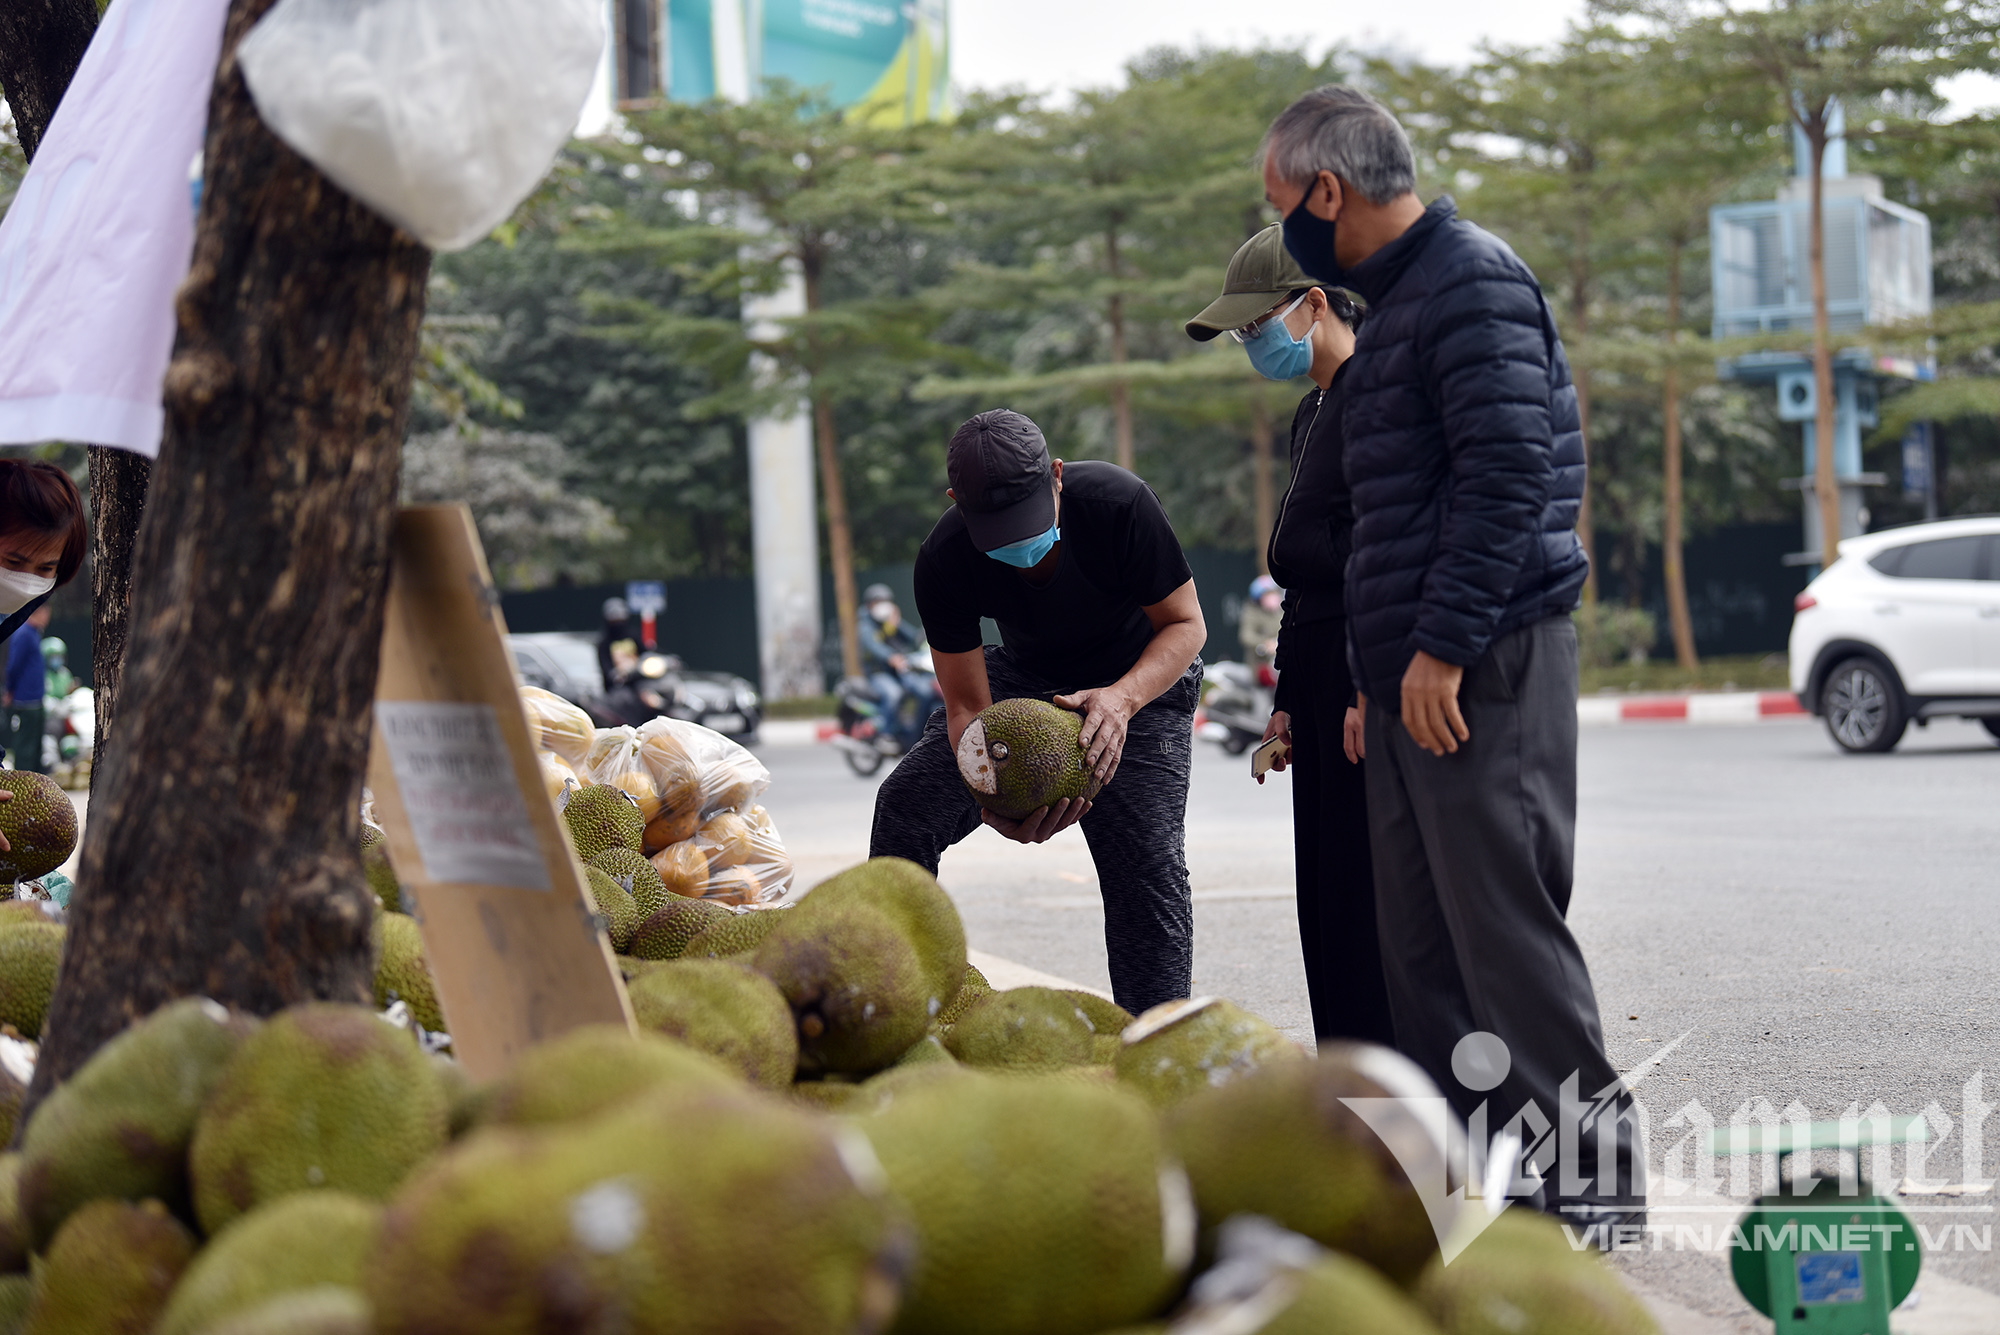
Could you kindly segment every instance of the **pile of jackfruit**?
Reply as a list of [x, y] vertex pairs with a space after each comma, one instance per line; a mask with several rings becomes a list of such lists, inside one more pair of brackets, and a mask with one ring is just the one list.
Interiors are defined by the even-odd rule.
[[548, 794], [562, 809], [591, 788], [603, 788], [603, 799], [620, 792], [640, 816], [639, 833], [630, 847], [650, 860], [666, 886], [676, 894], [738, 904], [769, 902], [783, 898], [792, 886], [793, 866], [767, 810], [755, 801], [769, 785], [769, 772], [749, 751], [720, 734], [687, 721], [661, 717], [638, 727], [596, 728], [583, 710], [545, 690], [523, 686], [520, 690]]
[[1451, 1150], [1407, 1103], [1435, 1092], [1402, 1057], [1362, 1045], [1330, 1045], [1315, 1058], [1230, 1003], [1198, 998], [1132, 1017], [1093, 993], [1037, 988], [994, 990], [968, 964], [961, 920], [933, 878], [910, 863], [883, 858], [840, 873], [788, 908], [761, 911], [756, 942], [698, 932], [664, 958], [624, 957], [640, 1030], [581, 1028], [529, 1050], [500, 1082], [482, 1086], [367, 1006], [309, 1003], [260, 1021], [197, 998], [172, 1003], [119, 1035], [34, 1111], [15, 1152], [0, 1156], [0, 1332], [152, 1332], [156, 1335], [870, 1335], [1079, 1335], [1231, 1331], [1252, 1335], [1633, 1335], [1656, 1327], [1597, 1257], [1573, 1250], [1555, 1225], [1514, 1208], [1443, 1265], [1434, 1221], [1412, 1182], [1443, 1183]]

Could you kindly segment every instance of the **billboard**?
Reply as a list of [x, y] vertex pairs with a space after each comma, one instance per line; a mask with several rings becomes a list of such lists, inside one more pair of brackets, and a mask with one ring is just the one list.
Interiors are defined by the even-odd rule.
[[884, 124], [906, 124], [948, 117], [948, 0], [663, 0], [664, 96], [679, 102], [748, 97], [774, 79], [824, 93], [854, 118]]

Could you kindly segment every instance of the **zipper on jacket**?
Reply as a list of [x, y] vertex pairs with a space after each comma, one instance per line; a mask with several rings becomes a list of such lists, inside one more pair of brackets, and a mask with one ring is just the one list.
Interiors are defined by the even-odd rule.
[[1311, 435], [1328, 393], [1328, 389], [1319, 389], [1312, 417], [1309, 421], [1307, 434], [1300, 447], [1298, 463], [1292, 471], [1267, 548], [1267, 562], [1269, 553], [1275, 553], [1291, 497], [1302, 472], [1310, 446]]

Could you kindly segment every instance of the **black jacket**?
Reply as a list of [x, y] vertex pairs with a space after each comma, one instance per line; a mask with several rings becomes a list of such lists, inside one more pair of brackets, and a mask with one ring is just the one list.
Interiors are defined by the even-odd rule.
[[1497, 636], [1576, 607], [1588, 563], [1574, 530], [1585, 485], [1584, 445], [1569, 367], [1550, 311], [1534, 275], [1502, 241], [1458, 217], [1450, 197], [1440, 197], [1405, 234], [1339, 278], [1368, 301], [1368, 312], [1344, 388], [1344, 466], [1355, 509], [1354, 547], [1345, 578], [1351, 662], [1359, 688], [1388, 709], [1399, 708], [1401, 676], [1417, 650], [1469, 667]]
[[1284, 672], [1289, 663], [1293, 627], [1343, 617], [1345, 609], [1344, 572], [1352, 546], [1353, 520], [1352, 503], [1342, 467], [1341, 403], [1348, 363], [1341, 364], [1327, 390], [1312, 390], [1299, 403], [1291, 425], [1289, 482], [1279, 507], [1267, 551], [1267, 564], [1274, 579], [1285, 589], [1284, 616], [1274, 667], [1281, 673], [1275, 708], [1288, 709]]

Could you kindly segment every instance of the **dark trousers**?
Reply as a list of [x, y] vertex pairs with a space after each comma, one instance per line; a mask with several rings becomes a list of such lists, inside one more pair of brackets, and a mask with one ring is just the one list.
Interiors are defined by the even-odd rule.
[[43, 703], [38, 701], [32, 705], [14, 707], [9, 712], [9, 731], [6, 748], [13, 759], [15, 770], [45, 774], [44, 754], [45, 708]]
[[1350, 763], [1343, 750], [1343, 723], [1353, 688], [1346, 656], [1346, 621], [1338, 617], [1287, 628], [1284, 693], [1291, 718], [1296, 897], [1303, 958], [1315, 1034], [1319, 1040], [1354, 1039], [1393, 1046], [1394, 1036], [1380, 950], [1367, 812], [1365, 765]]
[[[1532, 1146], [1543, 1127], [1550, 1130], [1535, 1161], [1544, 1168], [1547, 1206], [1639, 1199], [1645, 1189], [1629, 1095], [1613, 1094], [1607, 1114], [1591, 1122], [1573, 1112], [1619, 1081], [1607, 1057], [1590, 972], [1564, 918], [1571, 896], [1576, 802], [1577, 646], [1573, 622], [1561, 615], [1502, 636], [1464, 674], [1458, 700], [1471, 737], [1457, 752], [1437, 758], [1417, 746], [1388, 702], [1371, 701], [1367, 716], [1368, 800], [1383, 957], [1398, 1046], [1427, 1071], [1468, 1121], [1483, 1103], [1489, 1139], [1532, 1103], [1522, 1140]], [[1472, 1044], [1454, 1070], [1460, 1040], [1482, 1030], [1505, 1043], [1505, 1059], [1481, 1064]], [[1570, 1147], [1565, 1172], [1549, 1172], [1562, 1146]], [[1599, 1163], [1599, 1136], [1616, 1137]]]
[[[1201, 676], [1198, 660], [1182, 679], [1132, 717], [1118, 770], [1080, 823], [1098, 874], [1105, 915], [1105, 937], [1113, 991], [1118, 1004], [1134, 1014], [1160, 1003], [1190, 995], [1193, 915], [1185, 852], [1185, 816], [1192, 752], [1192, 722]], [[932, 714], [922, 736], [879, 787], [869, 855], [903, 857], [936, 873], [943, 851], [980, 828], [980, 810], [959, 774], [943, 711]], [[989, 646], [984, 653], [992, 697], [996, 700], [1032, 696], [1045, 699], [1069, 689], [1025, 674], [1001, 648]]]

